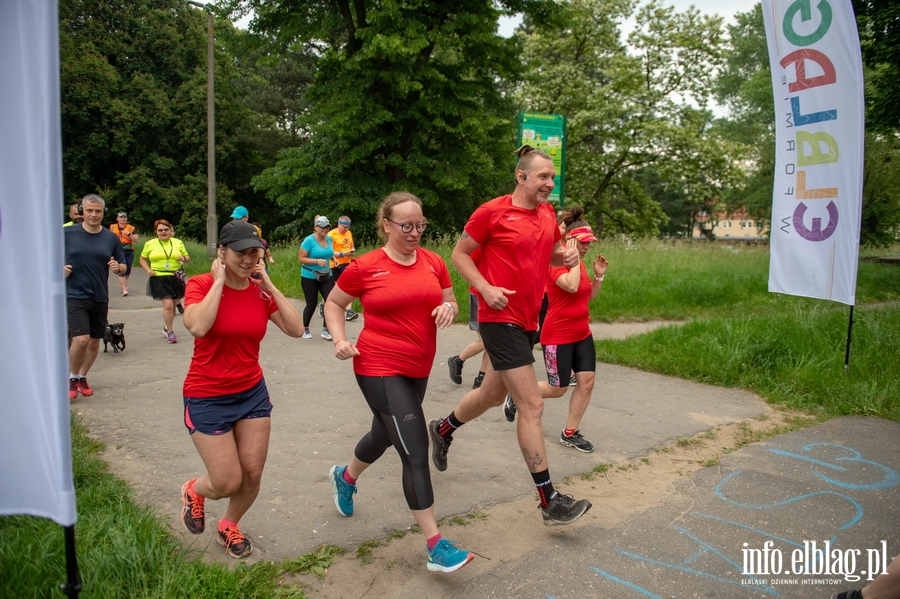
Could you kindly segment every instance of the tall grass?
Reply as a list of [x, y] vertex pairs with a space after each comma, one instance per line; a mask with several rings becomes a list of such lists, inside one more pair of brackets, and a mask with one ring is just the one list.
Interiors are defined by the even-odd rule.
[[[585, 260], [588, 264], [601, 252], [610, 263], [600, 296], [591, 305], [591, 320], [606, 322], [629, 320], [680, 320], [696, 317], [765, 313], [802, 306], [812, 307], [821, 301], [769, 293], [767, 287], [769, 254], [767, 246], [730, 246], [704, 243], [680, 244], [649, 242], [628, 245], [615, 242], [594, 243]], [[871, 262], [860, 262], [857, 294], [859, 303], [900, 299], [900, 269]], [[297, 246], [272, 248], [277, 263], [269, 268], [269, 274], [276, 286], [287, 296], [301, 298]], [[461, 308], [457, 322], [468, 322], [468, 285], [453, 269], [450, 258], [456, 240], [450, 236], [426, 239], [425, 247], [441, 255], [450, 269], [454, 292]], [[205, 246], [189, 241], [185, 241], [193, 260], [185, 268], [190, 275], [209, 271], [209, 262], [205, 257]], [[375, 247], [364, 247], [358, 249], [357, 256], [371, 250]]]
[[836, 310], [827, 305], [799, 306], [775, 313], [730, 318], [720, 317], [694, 320], [682, 326], [672, 326], [620, 341], [606, 340], [597, 342], [598, 361], [620, 364], [722, 386], [747, 388], [775, 403], [828, 416], [855, 414], [875, 415], [900, 421], [900, 305], [862, 307], [855, 309], [849, 373], [844, 372], [846, 338], [848, 319], [847, 310]]

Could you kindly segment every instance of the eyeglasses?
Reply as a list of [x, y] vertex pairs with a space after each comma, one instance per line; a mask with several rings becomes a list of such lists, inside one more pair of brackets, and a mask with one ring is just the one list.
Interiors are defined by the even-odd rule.
[[404, 234], [408, 234], [412, 232], [414, 227], [417, 232], [421, 233], [425, 231], [428, 225], [427, 221], [413, 224], [414, 223], [400, 223], [389, 219], [386, 220], [399, 226]]
[[168, 232], [172, 229], [168, 228], [159, 228], [155, 231], [159, 233], [162, 232]]

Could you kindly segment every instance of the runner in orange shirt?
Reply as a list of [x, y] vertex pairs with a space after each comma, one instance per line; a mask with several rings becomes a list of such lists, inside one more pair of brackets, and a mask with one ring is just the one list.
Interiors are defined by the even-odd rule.
[[118, 236], [125, 253], [125, 261], [126, 269], [124, 273], [118, 275], [123, 297], [128, 296], [127, 281], [132, 271], [132, 267], [134, 260], [134, 244], [138, 242], [139, 238], [133, 225], [128, 224], [127, 212], [119, 212], [117, 215], [117, 222], [109, 226], [110, 230]]
[[[328, 234], [333, 240], [334, 256], [331, 261], [332, 273], [334, 281], [337, 282], [342, 272], [349, 266], [352, 257], [355, 252], [354, 240], [350, 229], [352, 222], [348, 216], [344, 215], [338, 218], [338, 224], [337, 228], [331, 229]], [[345, 321], [352, 321], [358, 319], [358, 314], [351, 309], [349, 305], [345, 308]]]

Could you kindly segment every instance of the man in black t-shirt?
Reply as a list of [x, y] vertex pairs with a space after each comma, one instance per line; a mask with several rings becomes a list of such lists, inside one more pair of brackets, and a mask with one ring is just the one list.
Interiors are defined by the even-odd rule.
[[100, 339], [104, 337], [106, 329], [109, 297], [108, 288], [108, 275], [110, 271], [120, 275], [126, 269], [124, 251], [117, 235], [102, 226], [102, 221], [105, 211], [105, 200], [97, 194], [88, 194], [81, 200], [80, 211], [84, 222], [64, 228], [65, 264], [68, 327], [71, 339], [69, 354], [70, 371], [69, 380], [69, 400], [75, 399], [79, 393], [85, 396], [93, 395], [93, 391], [85, 378], [99, 352]]

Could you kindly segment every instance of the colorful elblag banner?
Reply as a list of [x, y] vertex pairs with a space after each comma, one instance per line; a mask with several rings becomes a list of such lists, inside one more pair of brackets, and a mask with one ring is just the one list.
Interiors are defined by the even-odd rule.
[[863, 74], [857, 25], [850, 0], [762, 0], [774, 93], [776, 125], [776, 156], [773, 197], [769, 291], [830, 300], [854, 306], [858, 260], [863, 170], [864, 130]]
[[62, 189], [58, 12], [56, 1], [0, 0], [0, 197], [0, 254], [7, 257], [8, 275], [0, 289], [0, 305], [4, 318], [4, 343], [0, 343], [0, 371], [4, 383], [0, 427], [0, 515], [25, 514], [49, 518], [66, 527], [75, 524], [76, 512], [71, 453], [69, 400], [67, 394], [67, 334], [62, 223], [65, 208]]

